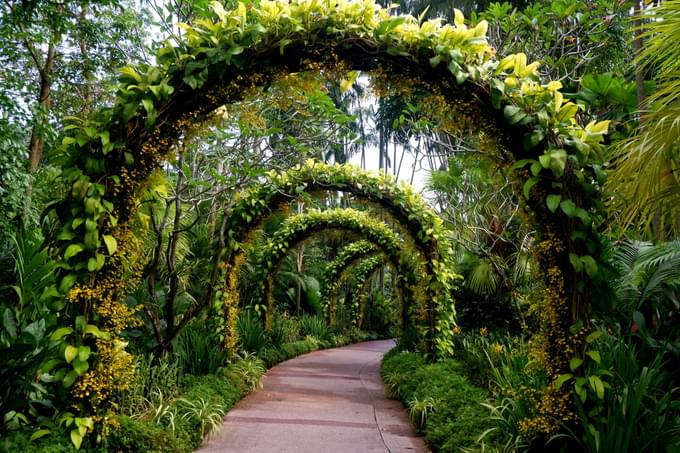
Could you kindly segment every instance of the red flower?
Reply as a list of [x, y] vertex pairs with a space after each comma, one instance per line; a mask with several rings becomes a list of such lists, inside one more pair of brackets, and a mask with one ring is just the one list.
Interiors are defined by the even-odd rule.
[[633, 323], [631, 329], [631, 331], [635, 333], [636, 332], [638, 331], [638, 325], [635, 323]]

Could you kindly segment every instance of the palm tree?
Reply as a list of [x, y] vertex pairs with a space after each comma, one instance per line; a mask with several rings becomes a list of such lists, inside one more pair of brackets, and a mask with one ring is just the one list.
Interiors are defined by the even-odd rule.
[[642, 13], [644, 19], [650, 20], [643, 25], [645, 44], [638, 57], [640, 65], [648, 72], [655, 73], [656, 90], [646, 101], [646, 108], [640, 112], [641, 125], [637, 133], [615, 147], [614, 168], [609, 181], [609, 187], [617, 194], [612, 204], [613, 212], [619, 213], [621, 223], [626, 227], [637, 225], [654, 234], [655, 239], [676, 237], [680, 231], [680, 144], [680, 33], [680, 0], [667, 0]]
[[613, 284], [618, 305], [618, 310], [624, 314], [628, 314], [638, 311], [643, 311], [658, 319], [666, 317], [669, 312], [678, 312], [680, 308], [680, 241], [670, 241], [655, 245], [644, 242], [623, 242], [615, 248], [612, 259], [612, 266], [618, 275]]

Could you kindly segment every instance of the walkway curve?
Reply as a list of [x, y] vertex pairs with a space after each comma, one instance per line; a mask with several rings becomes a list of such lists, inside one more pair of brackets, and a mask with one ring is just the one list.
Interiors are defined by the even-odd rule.
[[198, 453], [259, 453], [280, 452], [303, 453], [424, 453], [428, 451], [422, 439], [417, 437], [400, 402], [385, 397], [379, 367], [382, 355], [394, 346], [392, 339], [361, 343], [339, 348], [318, 351], [295, 358], [275, 366], [265, 375], [262, 388], [238, 403], [226, 416], [222, 430], [199, 449]]

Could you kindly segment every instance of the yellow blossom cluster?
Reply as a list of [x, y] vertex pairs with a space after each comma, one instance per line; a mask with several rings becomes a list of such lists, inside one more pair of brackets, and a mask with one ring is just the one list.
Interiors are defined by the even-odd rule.
[[245, 259], [240, 252], [234, 259], [234, 264], [226, 268], [226, 276], [224, 292], [222, 299], [222, 310], [224, 321], [224, 344], [225, 348], [228, 352], [235, 353], [238, 341], [237, 321], [238, 317], [238, 306], [240, 297], [238, 287], [238, 272]]
[[98, 360], [95, 368], [85, 373], [73, 386], [72, 393], [76, 399], [86, 402], [95, 410], [101, 406], [105, 406], [114, 392], [129, 390], [133, 382], [135, 371], [135, 362], [132, 355], [125, 351], [126, 343], [114, 335], [108, 340], [99, 337], [96, 341]]
[[573, 422], [576, 418], [570, 391], [568, 386], [563, 386], [558, 390], [554, 384], [559, 375], [568, 371], [569, 360], [577, 351], [578, 337], [569, 333], [569, 325], [571, 318], [570, 307], [567, 299], [563, 272], [557, 263], [558, 258], [565, 249], [564, 243], [547, 227], [543, 238], [534, 248], [537, 260], [540, 263], [542, 286], [529, 310], [529, 314], [536, 316], [540, 326], [539, 331], [534, 334], [529, 342], [529, 353], [532, 358], [531, 366], [526, 369], [529, 373], [545, 373], [550, 383], [543, 388], [536, 390], [533, 401], [534, 414], [520, 422], [520, 430], [527, 436], [538, 434], [549, 436], [559, 432], [562, 423]]

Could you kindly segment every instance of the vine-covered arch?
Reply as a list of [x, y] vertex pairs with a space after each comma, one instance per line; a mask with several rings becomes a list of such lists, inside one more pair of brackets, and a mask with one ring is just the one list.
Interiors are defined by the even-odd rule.
[[365, 313], [365, 301], [366, 299], [365, 288], [372, 275], [378, 270], [384, 266], [390, 264], [383, 255], [375, 255], [360, 261], [352, 272], [350, 279], [350, 307], [356, 312], [354, 317], [360, 329], [363, 325], [363, 321]]
[[342, 274], [346, 269], [362, 259], [379, 252], [379, 250], [372, 242], [364, 240], [357, 240], [342, 248], [334, 260], [326, 266], [321, 284], [321, 296], [322, 306], [326, 307], [328, 319], [331, 324], [334, 322], [334, 316], [335, 294], [339, 286]]
[[[215, 273], [210, 279], [216, 287], [218, 281], [225, 282], [222, 290], [216, 296], [221, 298], [227, 319], [236, 319], [232, 309], [238, 302], [236, 264], [241, 258], [240, 242], [248, 242], [248, 237], [261, 223], [269, 215], [302, 194], [323, 191], [345, 191], [384, 208], [398, 224], [408, 232], [415, 247], [421, 254], [425, 274], [430, 276], [425, 289], [428, 294], [426, 312], [428, 326], [425, 333], [428, 350], [442, 356], [450, 353], [455, 314], [451, 292], [458, 277], [454, 270], [451, 247], [447, 239], [442, 221], [420, 196], [411, 187], [397, 184], [391, 176], [367, 172], [351, 165], [329, 165], [310, 159], [302, 164], [286, 171], [272, 171], [268, 173], [266, 181], [249, 188], [238, 195], [238, 200], [223, 220], [223, 229], [229, 233], [216, 259], [224, 264], [218, 268], [225, 272], [221, 278]], [[234, 331], [226, 335], [227, 347], [233, 347]]]
[[[122, 69], [115, 105], [68, 125], [63, 145], [63, 177], [70, 190], [55, 208], [59, 223], [52, 241], [59, 265], [57, 290], [63, 297], [54, 307], [65, 324], [60, 339], [71, 348], [95, 346], [97, 351], [84, 361], [92, 367], [76, 366], [60, 357], [55, 369], [65, 369], [74, 396], [84, 413], [104, 413], [113, 390], [124, 385], [125, 378], [111, 376], [111, 370], [124, 371], [119, 333], [131, 322], [134, 312], [123, 303], [125, 288], [139, 276], [139, 270], [130, 265], [137, 251], [129, 223], [147, 179], [191, 126], [221, 105], [238, 101], [258, 87], [268, 85], [287, 73], [326, 68], [380, 70], [406, 75], [401, 86], [417, 85], [434, 91], [461, 115], [461, 128], [476, 130], [492, 124], [501, 147], [517, 162], [512, 171], [540, 230], [537, 252], [546, 287], [553, 288], [544, 301], [544, 324], [554, 332], [544, 337], [545, 355], [555, 358], [547, 369], [552, 378], [567, 368], [570, 357], [581, 352], [584, 334], [570, 335], [568, 325], [580, 319], [586, 323], [591, 292], [585, 289], [599, 278], [598, 265], [601, 247], [597, 229], [602, 172], [592, 159], [607, 128], [607, 122], [579, 125], [576, 104], [564, 101], [559, 82], [540, 84], [535, 63], [527, 64], [525, 55], [511, 55], [497, 61], [485, 38], [485, 21], [469, 29], [458, 11], [452, 26], [437, 20], [422, 22], [410, 16], [393, 17], [371, 0], [359, 2], [328, 0], [263, 0], [247, 7], [241, 3], [228, 12], [217, 2], [213, 3], [214, 16], [187, 27], [181, 41], [158, 50], [157, 65]], [[428, 264], [436, 275], [451, 275], [430, 281], [440, 325], [431, 322], [430, 329], [441, 332], [434, 345], [441, 354], [450, 352], [451, 315], [445, 295], [450, 288], [452, 273], [447, 263], [435, 257]]]
[[[417, 280], [420, 273], [411, 260], [403, 254], [402, 242], [395, 232], [382, 222], [361, 211], [350, 209], [332, 209], [323, 211], [313, 211], [288, 217], [266, 244], [257, 261], [255, 281], [260, 283], [255, 293], [262, 296], [263, 302], [262, 306], [254, 306], [255, 310], [266, 315], [265, 324], [269, 329], [274, 305], [272, 293], [273, 287], [273, 272], [291, 248], [300, 242], [319, 232], [327, 230], [342, 230], [352, 232], [372, 243], [376, 249], [380, 249], [407, 283]], [[410, 286], [400, 287], [402, 291], [403, 303], [408, 306], [416, 302]], [[230, 311], [234, 307], [225, 307]]]

